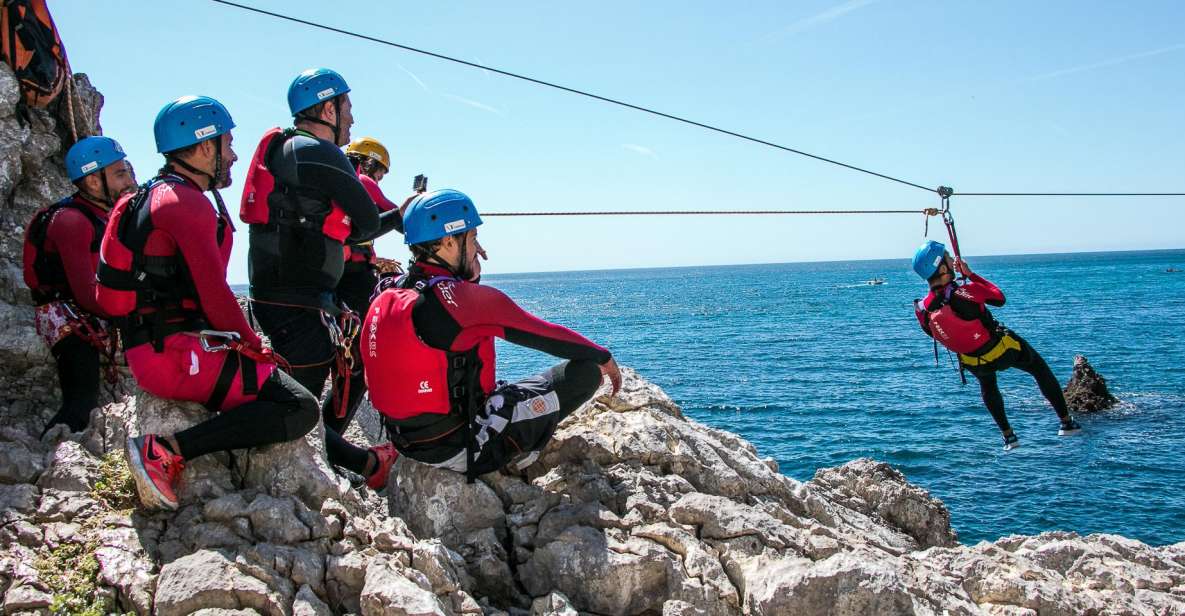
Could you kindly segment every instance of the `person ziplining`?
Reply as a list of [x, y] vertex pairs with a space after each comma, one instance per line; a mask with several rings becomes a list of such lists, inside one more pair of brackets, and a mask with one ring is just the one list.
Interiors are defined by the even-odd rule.
[[[1054, 409], [1060, 421], [1059, 436], [1078, 434], [1082, 428], [1069, 413], [1060, 384], [1043, 358], [1027, 341], [995, 320], [987, 306], [1004, 307], [1005, 296], [998, 287], [973, 271], [960, 254], [953, 219], [949, 210], [949, 197], [953, 191], [942, 186], [939, 193], [943, 198], [943, 209], [927, 211], [931, 215], [942, 215], [954, 252], [953, 257], [941, 243], [929, 239], [917, 250], [912, 260], [912, 270], [928, 283], [931, 291], [924, 299], [914, 299], [915, 315], [923, 331], [935, 341], [958, 355], [961, 370], [969, 371], [979, 382], [984, 403], [1002, 433], [1005, 451], [1019, 447], [1019, 440], [1007, 419], [996, 373], [1011, 368], [1017, 368], [1033, 376], [1043, 395]], [[957, 273], [963, 282], [956, 281]]]

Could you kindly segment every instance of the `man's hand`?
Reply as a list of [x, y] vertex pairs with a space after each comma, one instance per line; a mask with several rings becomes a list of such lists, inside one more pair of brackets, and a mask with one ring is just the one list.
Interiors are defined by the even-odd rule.
[[411, 201], [420, 195], [420, 193], [413, 193], [411, 196], [407, 197], [403, 203], [399, 206], [400, 217], [405, 216], [408, 207]]
[[602, 374], [609, 377], [612, 388], [611, 395], [615, 395], [620, 391], [622, 384], [622, 377], [619, 369], [614, 359], [610, 358], [608, 361], [600, 365], [600, 369]]
[[972, 269], [967, 265], [966, 261], [960, 258], [955, 263], [958, 272], [964, 276], [969, 277], [972, 275]]

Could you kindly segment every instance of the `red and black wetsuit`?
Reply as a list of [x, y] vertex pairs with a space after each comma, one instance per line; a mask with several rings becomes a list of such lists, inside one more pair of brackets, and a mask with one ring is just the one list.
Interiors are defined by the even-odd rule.
[[[325, 235], [318, 226], [306, 227], [273, 221], [266, 225], [250, 225], [249, 273], [254, 316], [276, 350], [292, 364], [292, 376], [310, 391], [320, 393], [340, 353], [323, 319], [336, 316], [341, 311], [335, 292], [344, 270], [343, 242]], [[392, 230], [402, 231], [402, 220], [397, 210], [381, 214], [343, 152], [332, 143], [299, 130], [272, 149], [264, 164], [276, 179], [277, 189], [267, 198], [274, 218], [286, 208], [292, 211], [329, 211], [332, 204], [344, 211], [353, 229], [344, 243], [366, 242]], [[363, 475], [369, 459], [367, 450], [351, 445], [342, 436], [366, 390], [361, 364], [356, 360], [349, 378], [349, 393], [343, 416], [337, 395], [327, 395], [322, 408], [329, 462]], [[334, 383], [336, 392], [344, 389], [342, 382]], [[355, 339], [354, 357], [358, 357]]]
[[[351, 309], [363, 316], [369, 307], [369, 298], [374, 292], [378, 279], [375, 248], [372, 240], [348, 245], [344, 249], [345, 261], [342, 275], [336, 289], [337, 297]], [[380, 188], [378, 182], [369, 176], [359, 171], [357, 177], [375, 204], [381, 212], [398, 211], [398, 205], [388, 200]]]
[[[86, 339], [79, 330], [80, 320], [86, 320], [94, 332], [106, 329], [107, 314], [95, 300], [95, 274], [99, 258], [98, 247], [108, 219], [109, 207], [94, 203], [77, 193], [63, 206], [56, 206], [46, 227], [38, 253], [43, 255], [42, 287], [33, 290], [38, 306], [35, 318], [36, 329], [49, 346], [56, 363], [62, 395], [61, 407], [47, 424], [46, 430], [61, 422], [75, 432], [85, 429], [89, 421], [90, 411], [98, 405], [100, 378], [100, 352], [94, 341]], [[53, 270], [47, 277], [44, 270]]]
[[[526, 312], [501, 291], [489, 286], [459, 280], [438, 266], [413, 263], [408, 275], [398, 283], [398, 288], [384, 291], [375, 298], [363, 324], [365, 366], [373, 402], [391, 429], [393, 442], [402, 453], [423, 462], [473, 475], [499, 469], [517, 455], [538, 452], [547, 443], [559, 422], [588, 400], [602, 383], [599, 365], [612, 359], [609, 351], [566, 327], [546, 322]], [[496, 384], [494, 337], [569, 360], [542, 374], [511, 384]], [[467, 449], [472, 448], [474, 465], [467, 465]], [[474, 416], [468, 427], [465, 414]]]
[[225, 209], [216, 208], [193, 181], [178, 175], [170, 175], [155, 183], [137, 212], [130, 210], [135, 196], [126, 196], [116, 207], [102, 246], [106, 255], [108, 242], [118, 240], [118, 220], [127, 212], [129, 225], [145, 225], [150, 229], [142, 251], [145, 257], [179, 258], [176, 288], [187, 289], [179, 307], [188, 316], [174, 326], [182, 330], [165, 336], [160, 352], [155, 347], [151, 328], [128, 325], [126, 358], [134, 376], [142, 389], [163, 398], [201, 402], [219, 415], [175, 435], [185, 460], [220, 450], [247, 448], [292, 440], [306, 434], [317, 422], [316, 400], [308, 391], [270, 362], [256, 361], [234, 351], [205, 351], [194, 333], [203, 328], [237, 333], [248, 347], [262, 349], [261, 341], [247, 322], [225, 278], [233, 240], [233, 225]]
[[978, 378], [984, 403], [1002, 432], [1011, 432], [996, 376], [997, 372], [1015, 367], [1032, 375], [1044, 396], [1063, 420], [1068, 417], [1067, 406], [1059, 383], [1042, 357], [1022, 338], [996, 321], [986, 306], [1002, 307], [1005, 303], [1005, 296], [997, 286], [973, 272], [966, 284], [951, 283], [939, 291], [933, 291], [915, 304], [915, 314], [923, 330], [934, 339], [959, 355], [961, 365]]

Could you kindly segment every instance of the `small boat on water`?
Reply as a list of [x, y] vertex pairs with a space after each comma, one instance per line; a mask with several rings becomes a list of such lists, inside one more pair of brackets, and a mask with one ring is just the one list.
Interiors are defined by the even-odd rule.
[[885, 279], [880, 277], [875, 277], [865, 282], [866, 284], [872, 286], [881, 285], [885, 284]]
[[1169, 267], [1165, 270], [1167, 274], [1168, 273], [1178, 273], [1184, 271], [1180, 269], [1173, 267]]

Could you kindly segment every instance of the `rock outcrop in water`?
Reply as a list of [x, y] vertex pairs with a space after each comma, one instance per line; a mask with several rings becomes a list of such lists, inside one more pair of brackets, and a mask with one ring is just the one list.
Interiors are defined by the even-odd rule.
[[1111, 407], [1119, 401], [1109, 391], [1104, 377], [1096, 372], [1089, 362], [1086, 357], [1079, 355], [1075, 357], [1072, 375], [1064, 391], [1065, 398], [1069, 409], [1076, 413], [1087, 413], [1105, 410]]
[[[202, 419], [204, 409], [136, 394], [96, 409], [87, 432], [72, 435], [57, 428], [40, 441], [35, 436], [56, 405], [52, 364], [32, 332], [28, 294], [19, 285], [20, 228], [36, 207], [70, 191], [57, 164], [61, 147], [52, 116], [33, 112], [41, 125], [18, 129], [10, 113], [16, 86], [0, 64], [0, 183], [6, 203], [0, 214], [0, 358], [4, 397], [0, 402], [0, 610], [7, 614], [135, 612], [165, 614], [557, 614], [1185, 614], [1185, 543], [1156, 548], [1118, 536], [1050, 533], [961, 547], [944, 505], [885, 464], [864, 459], [821, 471], [807, 483], [779, 475], [776, 464], [735, 435], [690, 421], [663, 391], [627, 369], [623, 395], [591, 404], [568, 419], [541, 458], [522, 475], [492, 473], [469, 485], [459, 476], [402, 460], [394, 466], [386, 498], [352, 488], [325, 463], [321, 429], [293, 443], [194, 460], [185, 471], [179, 512], [138, 511], [119, 448], [127, 433], [179, 429]], [[349, 438], [368, 443], [378, 435], [375, 412], [364, 406]]]

